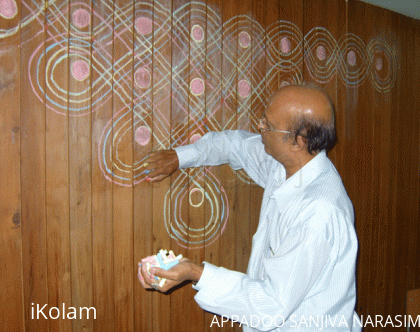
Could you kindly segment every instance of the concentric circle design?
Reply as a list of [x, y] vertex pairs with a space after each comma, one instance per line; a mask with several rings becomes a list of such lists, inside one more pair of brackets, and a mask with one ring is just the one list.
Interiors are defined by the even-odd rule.
[[[104, 176], [109, 180], [122, 186], [132, 186], [144, 181], [144, 164], [147, 156], [145, 155], [136, 160], [131, 160], [131, 153], [133, 146], [133, 134], [134, 136], [134, 142], [140, 146], [144, 146], [148, 144], [151, 138], [151, 128], [141, 119], [137, 117], [133, 117], [129, 106], [124, 106], [107, 124], [103, 130], [98, 148], [98, 158], [100, 161], [100, 167]], [[126, 160], [124, 156], [130, 156]], [[133, 128], [136, 128], [133, 133]], [[128, 149], [129, 153], [126, 153]]]
[[363, 83], [367, 75], [369, 66], [368, 59], [366, 52], [366, 47], [362, 40], [357, 36], [351, 33], [347, 33], [339, 40], [340, 54], [340, 60], [338, 69], [341, 80], [347, 85], [356, 87]]
[[336, 40], [329, 31], [323, 28], [313, 28], [305, 37], [304, 43], [305, 53], [305, 63], [312, 78], [321, 83], [328, 83], [336, 73], [338, 61], [338, 46]]
[[[349, 33], [336, 40], [326, 28], [316, 27], [304, 36], [298, 26], [288, 21], [278, 21], [265, 28], [246, 14], [235, 16], [223, 22], [220, 10], [195, 1], [177, 6], [175, 10], [158, 0], [148, 2], [136, 1], [134, 11], [135, 19], [132, 23], [133, 5], [129, 3], [118, 5], [109, 0], [102, 0], [102, 4], [114, 8], [114, 17], [102, 17], [89, 6], [77, 2], [61, 7], [53, 0], [48, 2], [47, 33], [42, 2], [24, 1], [26, 17], [14, 19], [20, 15], [16, 0], [0, 0], [0, 20], [7, 20], [8, 29], [0, 27], [0, 52], [6, 52], [11, 37], [16, 38], [23, 29], [46, 35], [46, 40], [35, 47], [27, 65], [29, 80], [33, 93], [51, 111], [68, 116], [83, 116], [89, 121], [91, 112], [101, 112], [105, 103], [114, 97], [115, 105], [122, 105], [104, 127], [97, 150], [100, 168], [107, 179], [120, 186], [133, 186], [145, 180], [144, 164], [151, 147], [168, 148], [195, 142], [209, 130], [250, 129], [256, 131], [259, 119], [265, 108], [268, 96], [279, 87], [303, 82], [302, 70], [306, 66], [310, 75], [316, 82], [327, 83], [337, 74], [346, 86], [357, 86], [370, 81], [378, 92], [387, 93], [396, 83], [397, 53], [385, 39], [370, 40], [367, 47], [360, 37]], [[185, 248], [199, 248], [214, 242], [225, 228], [229, 212], [227, 197], [222, 186], [209, 170], [199, 169], [190, 176], [182, 171], [166, 195], [163, 221], [170, 236]], [[200, 209], [204, 206], [210, 211], [202, 228], [192, 227], [193, 223], [183, 211]], [[110, 36], [127, 49], [116, 58], [109, 50]], [[244, 171], [236, 171], [238, 181], [253, 183]], [[70, 24], [71, 29], [63, 35], [56, 33]], [[131, 36], [133, 43], [125, 43], [124, 35]], [[173, 118], [168, 117], [168, 104], [171, 108]], [[68, 73], [62, 80], [62, 72]]]
[[[187, 180], [188, 173], [182, 173], [174, 182], [171, 189], [165, 196], [164, 213], [165, 226], [168, 233], [180, 246], [190, 249], [198, 249], [211, 244], [222, 234], [226, 226], [229, 213], [229, 208], [227, 202], [227, 197], [225, 192], [216, 178], [208, 169], [204, 174], [207, 174], [204, 188], [196, 181], [200, 175], [194, 177]], [[194, 222], [189, 220], [189, 210], [202, 207], [201, 206], [206, 203], [206, 219], [201, 227], [194, 227], [190, 225]], [[190, 207], [187, 209], [182, 209], [186, 204]]]
[[367, 47], [367, 51], [369, 55], [370, 69], [370, 76], [372, 83], [378, 91], [383, 92], [388, 92], [394, 85], [396, 81], [397, 71], [397, 65], [396, 56], [394, 52], [390, 46], [386, 43], [380, 40], [372, 40]]
[[301, 66], [303, 58], [303, 36], [301, 31], [294, 23], [286, 21], [280, 21], [270, 25], [267, 29], [267, 38], [266, 42], [267, 48], [267, 60], [270, 67], [280, 65], [283, 71], [287, 71], [288, 69], [293, 70], [292, 67]]

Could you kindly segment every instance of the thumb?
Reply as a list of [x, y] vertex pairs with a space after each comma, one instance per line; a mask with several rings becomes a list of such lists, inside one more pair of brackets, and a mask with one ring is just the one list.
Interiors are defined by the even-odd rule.
[[151, 269], [150, 267], [149, 273], [154, 276], [164, 278], [168, 278], [168, 272], [165, 270], [158, 267], [152, 267]]

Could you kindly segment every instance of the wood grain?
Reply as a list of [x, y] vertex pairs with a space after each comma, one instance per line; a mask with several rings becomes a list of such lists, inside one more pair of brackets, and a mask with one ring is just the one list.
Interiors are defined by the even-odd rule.
[[[26, 25], [21, 29], [21, 49], [20, 66], [21, 77], [20, 86], [21, 144], [21, 198], [22, 214], [21, 218], [22, 226], [22, 256], [23, 300], [24, 323], [25, 330], [44, 331], [48, 330], [49, 323], [41, 314], [40, 319], [34, 319], [32, 313], [32, 307], [43, 306], [48, 303], [47, 258], [47, 244], [45, 199], [46, 195], [45, 184], [45, 138], [46, 134], [45, 121], [45, 72], [46, 60], [42, 55], [45, 51], [45, 40], [46, 36], [45, 25], [45, 13], [43, 9], [45, 5], [44, 1], [40, 3], [21, 6], [21, 17], [35, 15], [34, 26]], [[32, 54], [34, 59], [39, 59], [37, 66], [31, 60]], [[33, 94], [32, 84], [34, 84], [38, 95]]]
[[[0, 177], [2, 181], [0, 188], [0, 256], [2, 257], [0, 265], [0, 279], [2, 283], [0, 290], [0, 303], [7, 304], [1, 306], [0, 324], [5, 330], [24, 331], [24, 322], [22, 318], [24, 314], [23, 296], [22, 253], [22, 223], [21, 200], [21, 107], [20, 95], [21, 83], [20, 46], [21, 42], [20, 29], [16, 36], [3, 41], [0, 45], [0, 61], [2, 65], [0, 69], [0, 103], [2, 107], [0, 114], [0, 154], [4, 162], [0, 162]], [[3, 23], [6, 30], [15, 27], [19, 27], [19, 15], [9, 21]], [[21, 8], [19, 3], [19, 13]]]

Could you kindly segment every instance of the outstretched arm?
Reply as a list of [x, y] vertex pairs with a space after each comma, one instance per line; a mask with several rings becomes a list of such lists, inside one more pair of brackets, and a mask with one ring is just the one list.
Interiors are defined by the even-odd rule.
[[178, 147], [174, 150], [164, 150], [151, 153], [147, 161], [146, 171], [148, 171], [146, 179], [151, 182], [160, 181], [170, 175], [178, 168], [183, 168], [229, 164], [235, 170], [244, 169], [253, 180], [261, 186], [265, 186], [266, 178], [270, 161], [270, 157], [265, 152], [260, 135], [245, 131], [237, 130], [238, 131], [209, 132], [196, 142], [189, 145]]

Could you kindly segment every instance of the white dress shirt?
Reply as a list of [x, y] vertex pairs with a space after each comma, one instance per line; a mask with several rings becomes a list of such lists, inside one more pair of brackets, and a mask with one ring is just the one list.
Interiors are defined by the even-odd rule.
[[210, 132], [193, 144], [176, 148], [181, 168], [228, 164], [234, 169], [244, 169], [254, 181], [265, 189], [262, 204], [258, 228], [252, 240], [252, 249], [247, 274], [229, 270], [205, 262], [203, 273], [195, 288], [198, 292], [195, 296], [196, 301], [202, 309], [222, 316], [218, 322], [219, 326], [225, 317], [239, 322], [245, 331], [360, 331], [360, 321], [354, 310], [356, 297], [355, 280], [355, 268], [358, 244], [354, 226], [354, 216], [352, 204], [346, 192], [338, 173], [324, 151], [319, 153], [307, 164], [287, 180], [284, 167], [277, 161], [265, 152], [260, 135], [244, 131], [227, 131], [219, 133]]

